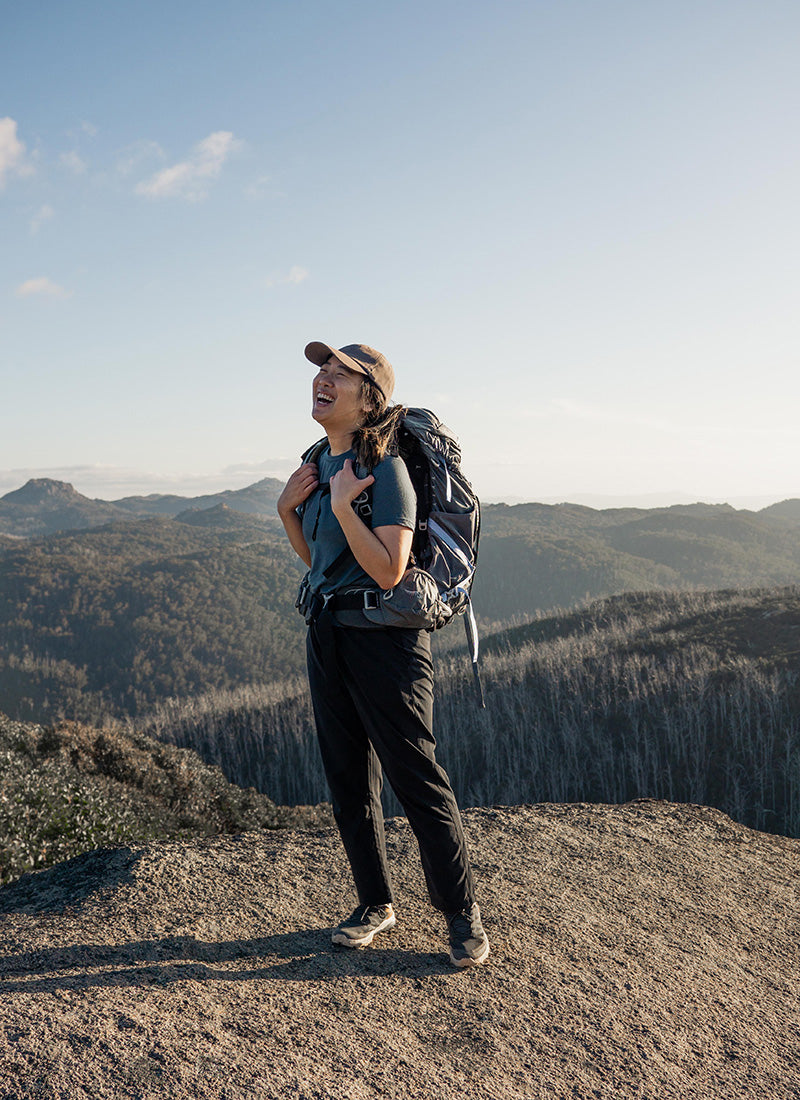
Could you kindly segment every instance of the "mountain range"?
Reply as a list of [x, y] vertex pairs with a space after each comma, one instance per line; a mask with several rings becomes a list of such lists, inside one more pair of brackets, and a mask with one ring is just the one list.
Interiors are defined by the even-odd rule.
[[[96, 527], [113, 521], [140, 517], [161, 516], [197, 523], [189, 514], [224, 509], [274, 521], [277, 501], [284, 484], [275, 478], [265, 478], [247, 487], [192, 497], [169, 494], [134, 495], [111, 501], [86, 497], [68, 483], [48, 478], [36, 478], [0, 497], [0, 536], [25, 537]], [[500, 535], [550, 531], [565, 535], [633, 524], [659, 514], [671, 525], [676, 518], [715, 519], [722, 526], [735, 517], [767, 523], [774, 529], [800, 526], [800, 499], [788, 499], [756, 511], [738, 510], [726, 504], [684, 504], [655, 508], [612, 508], [598, 509], [571, 503], [550, 504], [532, 503], [485, 505], [483, 511], [483, 530]], [[215, 526], [212, 520], [225, 514], [218, 511], [208, 517], [208, 526]]]
[[[293, 605], [302, 567], [283, 533], [274, 507], [282, 483], [268, 478], [244, 489], [193, 498], [170, 496], [130, 497], [111, 502], [88, 499], [64, 483], [40, 478], [0, 498], [0, 710], [22, 719], [145, 713], [161, 700], [267, 681], [303, 670], [304, 626]], [[481, 543], [473, 597], [483, 636], [509, 623], [624, 592], [769, 587], [800, 584], [800, 500], [788, 500], [756, 512], [700, 503], [653, 509], [595, 509], [573, 504], [486, 505], [483, 509]], [[441, 648], [458, 644], [462, 632], [454, 627], [435, 642]]]
[[177, 517], [183, 513], [213, 509], [223, 505], [240, 513], [259, 516], [273, 520], [278, 497], [284, 485], [276, 479], [266, 478], [240, 490], [226, 490], [219, 493], [192, 497], [164, 494], [126, 497], [113, 501], [89, 498], [80, 493], [69, 483], [47, 478], [30, 479], [25, 485], [0, 497], [0, 534], [22, 537], [50, 534], [63, 531], [87, 529], [118, 520], [152, 516]]

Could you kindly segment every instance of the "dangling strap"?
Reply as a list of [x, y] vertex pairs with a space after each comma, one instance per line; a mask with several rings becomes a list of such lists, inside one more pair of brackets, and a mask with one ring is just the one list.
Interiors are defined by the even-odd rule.
[[472, 606], [471, 599], [468, 599], [466, 611], [464, 616], [465, 630], [470, 651], [474, 681], [478, 697], [478, 704], [481, 709], [486, 709], [485, 701], [478, 666], [478, 658], [479, 646], [477, 626]]

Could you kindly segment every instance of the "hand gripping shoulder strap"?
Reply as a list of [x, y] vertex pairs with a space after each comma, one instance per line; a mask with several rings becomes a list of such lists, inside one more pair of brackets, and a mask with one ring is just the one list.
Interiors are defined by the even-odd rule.
[[[361, 495], [353, 502], [360, 518], [371, 527], [372, 500], [371, 486], [364, 489]], [[302, 462], [318, 464], [321, 457], [328, 446], [328, 440], [326, 436], [310, 446], [301, 457]], [[342, 551], [324, 572], [325, 579], [330, 580], [353, 555], [348, 545]], [[319, 493], [323, 496], [330, 493], [329, 482], [321, 483], [313, 493]], [[366, 477], [369, 472], [357, 463], [355, 467], [356, 476], [360, 478]], [[298, 514], [302, 517], [308, 502], [314, 494], [312, 494], [298, 507]], [[316, 534], [317, 524], [315, 524], [313, 538]], [[319, 523], [319, 509], [316, 522]]]

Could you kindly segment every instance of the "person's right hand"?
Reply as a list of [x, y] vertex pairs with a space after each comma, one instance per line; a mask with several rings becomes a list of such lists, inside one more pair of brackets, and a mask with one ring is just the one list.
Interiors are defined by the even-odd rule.
[[315, 463], [304, 463], [291, 474], [279, 498], [277, 508], [279, 515], [285, 515], [294, 511], [318, 486], [318, 469]]

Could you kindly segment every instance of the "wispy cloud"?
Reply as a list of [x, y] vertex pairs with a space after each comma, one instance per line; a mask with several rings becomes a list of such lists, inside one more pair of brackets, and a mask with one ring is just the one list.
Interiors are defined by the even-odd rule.
[[33, 216], [30, 223], [30, 228], [32, 233], [37, 233], [43, 224], [50, 220], [54, 217], [55, 213], [54, 209], [48, 204], [44, 204], [40, 208]]
[[310, 274], [308, 270], [298, 265], [293, 265], [287, 274], [269, 276], [265, 281], [265, 288], [269, 289], [278, 285], [287, 284], [298, 285], [306, 280]]
[[0, 190], [4, 186], [7, 176], [14, 174], [22, 176], [33, 174], [34, 169], [28, 158], [25, 145], [17, 136], [17, 122], [9, 117], [2, 117], [0, 121]]
[[61, 154], [59, 160], [62, 165], [76, 175], [83, 175], [87, 172], [87, 168], [86, 164], [79, 154], [75, 150], [71, 150]]
[[48, 277], [38, 277], [28, 280], [19, 285], [16, 289], [16, 295], [20, 297], [39, 296], [62, 298], [69, 297], [70, 293], [58, 284], [54, 282]]
[[241, 144], [230, 131], [216, 131], [197, 144], [190, 158], [157, 172], [149, 179], [138, 183], [136, 193], [151, 198], [177, 197], [197, 201], [207, 197], [209, 182], [218, 177], [227, 159]]
[[77, 141], [85, 138], [92, 139], [99, 133], [97, 126], [87, 120], [82, 120], [78, 125], [64, 131], [65, 135], [73, 141]]
[[248, 199], [261, 199], [270, 194], [275, 193], [272, 177], [268, 175], [261, 175], [249, 183], [243, 188], [243, 192]]
[[146, 170], [146, 163], [166, 159], [162, 148], [157, 142], [148, 140], [141, 140], [125, 147], [118, 153], [115, 167], [118, 174], [124, 177], [130, 175], [135, 171]]

